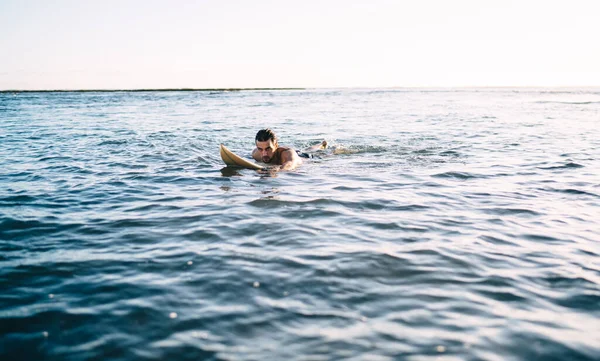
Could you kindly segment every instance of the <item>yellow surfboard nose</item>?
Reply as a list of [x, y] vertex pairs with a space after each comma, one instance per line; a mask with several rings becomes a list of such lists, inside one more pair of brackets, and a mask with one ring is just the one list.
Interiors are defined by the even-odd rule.
[[229, 166], [235, 166], [250, 169], [263, 169], [263, 167], [259, 165], [245, 159], [237, 155], [231, 151], [224, 145], [220, 143], [220, 155], [224, 163]]

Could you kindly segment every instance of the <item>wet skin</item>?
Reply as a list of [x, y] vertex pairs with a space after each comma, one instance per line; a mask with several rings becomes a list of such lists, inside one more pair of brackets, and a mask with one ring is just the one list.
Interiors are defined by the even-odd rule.
[[266, 141], [256, 141], [256, 147], [252, 153], [252, 157], [256, 160], [261, 162], [278, 166], [280, 170], [293, 170], [303, 162], [293, 149], [285, 147], [279, 147], [277, 142], [270, 139]]

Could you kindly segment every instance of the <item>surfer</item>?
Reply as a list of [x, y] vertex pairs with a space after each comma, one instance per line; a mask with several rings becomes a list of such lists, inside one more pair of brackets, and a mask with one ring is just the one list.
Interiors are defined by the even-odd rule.
[[[258, 131], [255, 138], [256, 147], [252, 153], [252, 157], [256, 160], [264, 163], [276, 165], [281, 170], [291, 170], [302, 164], [302, 158], [311, 158], [310, 154], [299, 151], [289, 147], [279, 147], [277, 137], [271, 129], [267, 128]], [[325, 149], [328, 143], [324, 141], [319, 144], [305, 149], [308, 151], [315, 151], [321, 149]]]

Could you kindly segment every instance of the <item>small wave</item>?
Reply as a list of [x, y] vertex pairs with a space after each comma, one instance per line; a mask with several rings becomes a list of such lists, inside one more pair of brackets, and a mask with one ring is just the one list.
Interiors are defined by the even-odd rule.
[[48, 170], [60, 172], [64, 174], [67, 173], [85, 174], [89, 175], [94, 173], [92, 171], [73, 164], [69, 165], [65, 165], [59, 164], [60, 165], [44, 167], [44, 170]]
[[504, 291], [493, 289], [495, 290], [481, 290], [477, 292], [481, 295], [492, 299], [503, 302], [522, 302], [527, 300], [527, 298], [517, 294], [517, 291], [512, 292], [508, 291]]
[[38, 236], [38, 237], [79, 227], [81, 226], [77, 224], [71, 224], [50, 222], [46, 222], [39, 220], [21, 220], [13, 218], [5, 218], [0, 221], [0, 238], [10, 239], [13, 238]]
[[562, 276], [562, 275], [553, 274], [548, 276], [534, 279], [535, 281], [546, 286], [549, 286], [553, 288], [565, 290], [568, 289], [575, 289], [580, 290], [590, 286], [594, 287], [597, 284], [591, 280], [575, 275]]
[[27, 195], [16, 195], [14, 196], [0, 198], [0, 207], [5, 207], [24, 206], [42, 208], [66, 208], [71, 205], [45, 201], [41, 198]]
[[484, 212], [489, 214], [504, 215], [537, 215], [541, 214], [537, 212], [529, 209], [519, 208], [502, 208], [496, 207], [498, 208], [488, 208], [484, 209]]
[[596, 311], [600, 302], [600, 296], [596, 294], [578, 294], [576, 295], [568, 296], [558, 300], [559, 301], [555, 302], [564, 307], [578, 310], [586, 312], [591, 312]]
[[583, 168], [584, 166], [577, 163], [570, 162], [563, 165], [547, 167], [539, 167], [539, 169], [548, 170], [564, 169], [568, 169]]
[[396, 163], [390, 162], [354, 162], [353, 166], [357, 166], [364, 169], [373, 169], [382, 168], [387, 169], [393, 166]]
[[450, 178], [466, 180], [469, 179], [486, 178], [484, 176], [480, 175], [473, 174], [465, 172], [459, 172], [449, 171], [451, 172], [446, 172], [432, 175], [432, 177], [439, 178]]
[[276, 105], [275, 103], [271, 102], [265, 102], [267, 103], [253, 104], [249, 106], [251, 107], [271, 107]]
[[317, 205], [321, 206], [328, 205], [340, 205], [349, 209], [374, 210], [381, 210], [383, 209], [397, 211], [417, 211], [431, 208], [427, 206], [418, 204], [396, 205], [391, 202], [383, 200], [359, 201], [355, 202], [351, 201], [332, 200], [323, 198], [320, 198], [304, 202], [292, 201], [287, 201], [275, 198], [266, 197], [251, 201], [247, 204], [257, 207], [294, 207], [311, 205], [313, 206]]
[[600, 104], [600, 101], [570, 101], [572, 102], [564, 101], [537, 101], [533, 103], [542, 104], [561, 104], [580, 105], [599, 104]]
[[249, 202], [248, 205], [257, 207], [261, 208], [266, 207], [282, 207], [291, 206], [314, 205], [325, 205], [338, 203], [328, 199], [320, 198], [308, 201], [303, 202], [295, 201], [287, 201], [269, 197], [264, 197]]
[[522, 236], [526, 239], [533, 241], [545, 243], [555, 243], [553, 244], [565, 242], [563, 240], [553, 237], [545, 235], [535, 234], [526, 234]]
[[37, 201], [37, 198], [32, 196], [26, 195], [13, 195], [15, 196], [10, 196], [2, 198], [0, 198], [0, 205], [6, 204], [11, 205], [30, 203]]
[[515, 245], [511, 242], [497, 237], [484, 235], [485, 236], [480, 236], [479, 238], [487, 242], [492, 243], [498, 245], [507, 245], [511, 246]]
[[119, 162], [113, 162], [106, 164], [109, 166], [107, 167], [116, 168], [120, 168], [136, 170], [141, 169], [145, 169], [149, 167], [145, 164], [135, 164]]
[[412, 226], [408, 226], [402, 225], [397, 222], [370, 222], [365, 224], [365, 225], [374, 229], [383, 230], [399, 231], [407, 233], [413, 232], [414, 233], [425, 233], [430, 231], [428, 228]]
[[429, 155], [434, 154], [434, 151], [430, 149], [424, 148], [426, 149], [419, 149], [412, 152], [413, 154], [424, 155]]
[[149, 214], [153, 212], [157, 213], [162, 212], [166, 213], [172, 211], [176, 211], [181, 209], [181, 207], [174, 205], [152, 204], [148, 204], [140, 206], [136, 206], [129, 208], [123, 210], [123, 212], [128, 213], [140, 213]]
[[444, 151], [438, 154], [441, 156], [448, 157], [459, 157], [461, 156], [459, 152], [454, 151], [450, 150], [446, 150], [448, 151]]
[[568, 194], [573, 195], [583, 195], [587, 196], [600, 197], [600, 195], [593, 193], [581, 190], [570, 188], [565, 189], [547, 188], [543, 188], [545, 189], [540, 189], [543, 190], [553, 192]]
[[72, 157], [64, 156], [47, 156], [39, 159], [37, 160], [41, 162], [50, 161], [64, 161], [66, 162], [73, 159]]
[[128, 143], [128, 141], [126, 140], [118, 140], [112, 139], [114, 140], [106, 140], [99, 143], [98, 146], [115, 145], [123, 145]]

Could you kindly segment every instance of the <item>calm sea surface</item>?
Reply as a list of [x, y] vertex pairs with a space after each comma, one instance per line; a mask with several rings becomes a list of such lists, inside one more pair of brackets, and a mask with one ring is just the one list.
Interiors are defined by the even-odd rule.
[[[594, 360], [600, 360], [600, 89], [333, 89], [335, 90], [0, 93], [0, 360]], [[251, 153], [255, 131], [269, 126], [280, 135], [280, 144], [303, 148], [326, 139], [332, 147], [292, 172], [266, 173], [224, 167], [218, 152], [220, 142], [244, 157]]]

